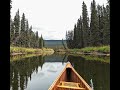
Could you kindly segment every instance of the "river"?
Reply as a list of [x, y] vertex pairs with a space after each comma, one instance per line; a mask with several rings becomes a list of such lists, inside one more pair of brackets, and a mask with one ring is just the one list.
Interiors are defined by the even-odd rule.
[[91, 56], [78, 56], [66, 55], [52, 54], [54, 55], [44, 56], [37, 56], [29, 57], [17, 60], [14, 60], [14, 62], [11, 58], [10, 65], [10, 90], [48, 90], [48, 89], [55, 79], [60, 73], [66, 64], [67, 61], [70, 61], [73, 66], [78, 73], [82, 76], [89, 85], [91, 84], [90, 81], [92, 78], [94, 90], [110, 90], [110, 64], [109, 57], [99, 57], [95, 58]]

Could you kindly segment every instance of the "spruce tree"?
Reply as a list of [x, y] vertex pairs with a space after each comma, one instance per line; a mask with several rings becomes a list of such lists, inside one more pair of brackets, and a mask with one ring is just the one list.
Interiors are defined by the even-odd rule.
[[91, 4], [91, 21], [90, 25], [91, 35], [91, 46], [96, 46], [100, 45], [100, 37], [99, 32], [98, 19], [97, 13], [95, 0], [93, 0], [93, 2]]
[[39, 48], [43, 48], [43, 38], [41, 34], [41, 37], [39, 39]]
[[36, 46], [38, 49], [39, 45], [38, 39], [39, 41], [38, 30], [36, 33]]
[[15, 40], [12, 42], [17, 46], [19, 46], [19, 42], [17, 41], [19, 41], [19, 37], [20, 27], [20, 22], [19, 9], [18, 10], [14, 18], [14, 22], [15, 34]]
[[98, 5], [97, 8], [98, 17], [99, 25], [99, 30], [100, 40], [100, 44], [103, 45], [104, 44], [103, 42], [104, 36], [103, 38], [104, 33], [104, 29], [105, 21], [103, 13], [103, 9], [102, 6]]
[[77, 25], [77, 41], [76, 39], [77, 44], [76, 47], [78, 48], [82, 48], [83, 46], [83, 37], [82, 24], [82, 20], [81, 15], [79, 20], [78, 18]]
[[73, 42], [74, 45], [73, 45], [75, 49], [77, 45], [77, 32], [76, 23], [74, 26], [74, 35], [73, 40], [74, 44]]
[[12, 19], [10, 19], [10, 45], [14, 44], [13, 43], [13, 41], [15, 37], [13, 36], [15, 36], [14, 33], [15, 35], [14, 31], [15, 33], [14, 29], [15, 31], [14, 26], [14, 21], [13, 23]]
[[77, 35], [76, 33], [77, 41], [76, 39], [77, 45], [76, 43], [76, 48], [81, 48], [80, 44], [81, 46], [80, 41], [81, 41], [80, 32], [81, 34], [80, 29], [80, 20], [78, 18], [77, 25], [77, 29], [76, 27], [77, 31]]
[[107, 17], [106, 15], [107, 20], [106, 18], [107, 24], [107, 35], [106, 39], [107, 37], [107, 41], [106, 45], [110, 45], [110, 0], [108, 0], [108, 2], [106, 7]]
[[29, 31], [28, 38], [28, 46], [31, 47], [32, 47], [31, 43], [32, 45], [32, 26], [30, 26], [29, 30], [28, 33]]
[[25, 47], [29, 47], [28, 46], [29, 41], [28, 40], [29, 36], [28, 38], [29, 34], [29, 24], [27, 19], [26, 18], [25, 27], [25, 41], [26, 39], [25, 43]]
[[67, 47], [72, 49], [73, 47], [74, 49], [74, 38], [73, 40], [74, 36], [74, 31], [72, 30], [73, 31], [68, 31], [66, 37], [67, 35]]
[[104, 21], [105, 21], [104, 24], [103, 39], [104, 46], [105, 45], [109, 45], [110, 43], [110, 22], [109, 15], [109, 11], [108, 7], [104, 8], [106, 7], [103, 7]]
[[80, 35], [79, 33], [80, 37], [80, 48], [83, 48], [84, 47], [83, 34], [83, 23], [81, 15], [80, 17]]
[[84, 47], [88, 46], [89, 42], [88, 39], [89, 41], [89, 30], [88, 17], [87, 7], [85, 3], [83, 1], [82, 8], [82, 19], [83, 23], [82, 21], [83, 24], [82, 24], [83, 38], [83, 43]]
[[21, 41], [21, 46], [25, 47], [26, 40], [25, 39], [25, 14], [23, 12], [21, 22], [21, 30], [20, 34], [21, 38], [20, 43]]

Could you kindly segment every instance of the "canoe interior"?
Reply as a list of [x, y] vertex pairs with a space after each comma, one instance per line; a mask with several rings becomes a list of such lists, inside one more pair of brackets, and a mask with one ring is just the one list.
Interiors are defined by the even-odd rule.
[[[93, 90], [91, 88], [85, 81], [74, 69], [70, 64], [68, 68], [66, 64], [66, 68], [64, 68], [64, 69], [61, 73], [57, 78], [55, 81], [48, 90]], [[72, 82], [79, 83], [80, 87], [85, 89], [78, 89], [76, 88], [77, 89], [73, 88], [75, 89], [70, 88], [72, 89], [68, 88], [62, 88], [57, 86], [59, 85], [61, 81], [68, 82]]]

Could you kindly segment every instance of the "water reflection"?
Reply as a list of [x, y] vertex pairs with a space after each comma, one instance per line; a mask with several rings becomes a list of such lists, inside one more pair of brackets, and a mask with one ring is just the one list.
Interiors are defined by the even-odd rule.
[[10, 86], [12, 90], [19, 90], [20, 87], [20, 90], [25, 90], [23, 89], [27, 87], [28, 79], [29, 77], [31, 81], [31, 74], [34, 72], [36, 72], [37, 74], [39, 65], [42, 69], [42, 66], [44, 62], [44, 58], [41, 56], [38, 57], [35, 57], [22, 59], [17, 61], [11, 62], [10, 63]]
[[[19, 60], [11, 62], [10, 63], [10, 89], [13, 90], [47, 90], [58, 75], [61, 71], [65, 65], [65, 63], [63, 64], [60, 62], [51, 62], [51, 58], [47, 59], [47, 62], [45, 62], [45, 57], [41, 56], [33, 56], [35, 57], [27, 58], [26, 58]], [[57, 58], [55, 57], [56, 58], [52, 58], [52, 60]], [[46, 57], [47, 58], [50, 56]]]
[[96, 58], [93, 58], [94, 60], [89, 60], [92, 59], [91, 56], [86, 56], [88, 57], [83, 56], [61, 55], [54, 54], [50, 56], [34, 56], [29, 58], [29, 57], [22, 59], [17, 60], [15, 61], [11, 61], [10, 64], [10, 90], [48, 90], [48, 89], [52, 83], [64, 67], [67, 61], [70, 61], [72, 65], [73, 65], [75, 69], [87, 82], [90, 86], [90, 80], [92, 79], [94, 87], [94, 90], [110, 90], [110, 64], [106, 62], [103, 62], [102, 61], [103, 58], [105, 61], [110, 58], [108, 57], [107, 59], [106, 57], [102, 57], [102, 59], [99, 56], [99, 59], [95, 60]]
[[110, 64], [108, 63], [101, 62], [96, 60], [92, 61], [94, 60], [87, 60], [84, 58], [80, 56], [68, 56], [68, 60], [73, 64], [76, 71], [86, 80], [89, 85], [90, 85], [90, 80], [92, 79], [94, 86], [94, 90], [110, 90]]

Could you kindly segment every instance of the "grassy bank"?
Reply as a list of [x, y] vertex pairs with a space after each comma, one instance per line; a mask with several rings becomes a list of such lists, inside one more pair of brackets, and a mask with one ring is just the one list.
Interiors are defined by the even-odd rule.
[[101, 46], [99, 47], [88, 47], [80, 49], [80, 51], [85, 52], [95, 52], [106, 53], [110, 53], [110, 46]]
[[10, 47], [10, 55], [14, 55], [23, 54], [37, 54], [50, 53], [54, 53], [54, 50], [49, 48], [43, 48], [41, 49], [37, 48], [33, 49], [35, 48], [31, 48], [17, 47]]
[[110, 53], [110, 46], [100, 46], [98, 47], [87, 47], [80, 49], [69, 49], [65, 51], [66, 50], [59, 50], [56, 52], [63, 52], [61, 51], [66, 52], [70, 54], [88, 54], [101, 55], [108, 55], [109, 57]]

